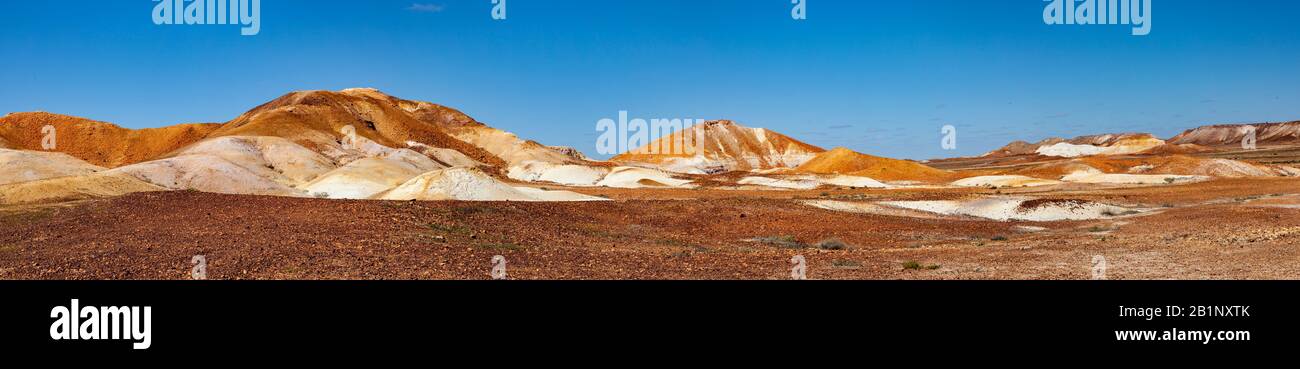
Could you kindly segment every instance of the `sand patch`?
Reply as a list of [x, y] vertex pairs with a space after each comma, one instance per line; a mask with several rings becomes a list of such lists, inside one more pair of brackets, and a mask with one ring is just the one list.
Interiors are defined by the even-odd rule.
[[1205, 181], [1211, 178], [1207, 176], [1183, 175], [1169, 175], [1165, 174], [1157, 175], [1127, 174], [1116, 174], [1104, 173], [1097, 171], [1078, 171], [1062, 177], [1062, 181], [1078, 183], [1101, 184], [1135, 184], [1133, 185], [1188, 183]]
[[424, 163], [414, 163], [407, 161], [384, 158], [366, 158], [354, 161], [342, 167], [323, 175], [299, 188], [312, 196], [339, 199], [368, 199], [380, 193], [396, 187], [423, 173], [437, 169], [437, 165], [431, 161]]
[[597, 201], [605, 199], [579, 194], [567, 191], [548, 191], [540, 189], [524, 187], [513, 187], [501, 182], [477, 169], [457, 167], [437, 170], [422, 174], [391, 190], [376, 197], [385, 200], [430, 200], [493, 201]]
[[229, 136], [205, 140], [180, 150], [171, 156], [176, 157], [191, 155], [203, 155], [219, 157], [244, 168], [260, 176], [287, 186], [298, 186], [336, 168], [333, 162], [324, 156], [283, 138], [262, 136], [258, 137]]
[[993, 197], [971, 200], [913, 201], [892, 201], [880, 202], [881, 205], [945, 215], [958, 215], [1002, 221], [1012, 220], [1041, 222], [1048, 221], [1104, 219], [1127, 215], [1135, 214], [1139, 210], [1081, 200], [1032, 199], [1008, 197]]
[[530, 161], [519, 165], [511, 166], [506, 175], [512, 179], [529, 182], [548, 182], [572, 186], [593, 186], [611, 171], [607, 168], [573, 164], [558, 164], [534, 161]]
[[90, 164], [84, 161], [63, 153], [0, 149], [0, 166], [3, 170], [4, 175], [0, 177], [0, 185], [89, 174], [104, 170], [104, 168]]
[[595, 185], [599, 186], [617, 188], [662, 188], [666, 187], [677, 188], [694, 188], [690, 180], [678, 179], [667, 173], [659, 170], [646, 168], [632, 167], [616, 167]]
[[806, 190], [818, 188], [823, 184], [817, 181], [802, 179], [784, 179], [752, 176], [740, 179], [737, 183], [741, 185], [750, 185], [784, 189]]
[[955, 186], [966, 187], [1031, 187], [1061, 184], [1059, 181], [1050, 180], [1018, 175], [995, 175], [993, 176], [981, 176], [962, 179], [951, 183]]
[[140, 180], [125, 174], [100, 172], [86, 175], [55, 178], [4, 185], [0, 185], [0, 203], [5, 205], [22, 204], [52, 203], [119, 196], [130, 193], [140, 192], [163, 191], [167, 189]]
[[105, 171], [105, 173], [124, 174], [161, 187], [174, 190], [184, 190], [189, 189], [212, 193], [294, 196], [302, 195], [299, 191], [267, 178], [241, 166], [218, 156], [206, 155], [188, 155], [136, 164]]

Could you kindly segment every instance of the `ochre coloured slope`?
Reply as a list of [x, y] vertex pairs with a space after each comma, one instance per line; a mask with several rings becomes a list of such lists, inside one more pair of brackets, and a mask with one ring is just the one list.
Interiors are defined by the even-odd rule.
[[1186, 155], [1191, 154], [1212, 152], [1216, 150], [1211, 148], [1194, 144], [1165, 144], [1137, 153], [1140, 155]]
[[130, 130], [113, 124], [76, 117], [39, 112], [26, 113], [13, 113], [0, 118], [0, 136], [15, 149], [34, 150], [42, 151], [43, 127], [49, 125], [55, 128], [55, 149], [50, 151], [62, 152], [96, 165], [111, 168], [151, 160], [175, 150], [197, 142], [217, 128], [217, 124], [183, 124], [161, 128]]
[[883, 158], [860, 153], [841, 147], [818, 155], [811, 160], [796, 168], [799, 172], [825, 174], [843, 174], [867, 177], [881, 181], [914, 181], [930, 183], [948, 182], [958, 176], [950, 172], [933, 168], [913, 161]]
[[1023, 175], [1040, 178], [1055, 179], [1080, 171], [1095, 171], [1108, 174], [1156, 174], [1204, 176], [1224, 178], [1261, 177], [1275, 176], [1281, 174], [1276, 169], [1266, 166], [1239, 161], [1222, 159], [1199, 158], [1182, 155], [1156, 156], [1124, 158], [1090, 157], [1044, 163], [1003, 172], [1000, 174]]
[[500, 169], [504, 167], [504, 162], [497, 156], [481, 148], [452, 137], [441, 126], [415, 118], [413, 111], [420, 103], [398, 99], [371, 89], [351, 89], [338, 92], [326, 91], [306, 91], [290, 93], [253, 109], [219, 128], [210, 136], [273, 136], [286, 138], [314, 150], [323, 150], [321, 146], [343, 142], [343, 127], [352, 126], [357, 134], [385, 146], [396, 148], [408, 147], [407, 142], [415, 142], [439, 148], [454, 149], [481, 163]]
[[[722, 171], [755, 170], [797, 167], [825, 150], [767, 129], [745, 127], [728, 120], [720, 120], [701, 123], [657, 139], [645, 145], [614, 157], [609, 160], [618, 163], [655, 165], [665, 170], [677, 172], [699, 172], [710, 173]], [[690, 146], [689, 150], [677, 149], [683, 146]]]
[[[1065, 156], [1070, 157], [1097, 155], [1113, 155], [1132, 154], [1164, 145], [1164, 141], [1146, 133], [1121, 133], [1117, 134], [1105, 134], [1081, 136], [1067, 140], [1059, 138], [1050, 138], [1034, 143], [1015, 141], [1001, 148], [987, 153], [982, 156], [992, 158], [1044, 154], [1044, 158]], [[1078, 153], [1069, 153], [1073, 151], [1078, 151]]]
[[1239, 146], [1252, 126], [1255, 130], [1256, 143], [1260, 145], [1279, 144], [1291, 144], [1300, 143], [1300, 121], [1282, 123], [1269, 123], [1226, 125], [1214, 125], [1204, 126], [1188, 130], [1170, 139], [1169, 142], [1175, 144], [1194, 144], [1211, 147], [1222, 146]]
[[438, 126], [454, 137], [483, 149], [500, 158], [511, 167], [533, 162], [539, 162], [553, 164], [577, 164], [589, 166], [610, 166], [606, 163], [589, 161], [582, 153], [572, 148], [547, 146], [533, 141], [520, 138], [513, 134], [484, 124], [455, 109], [440, 105], [421, 101], [401, 100], [400, 106], [418, 120]]

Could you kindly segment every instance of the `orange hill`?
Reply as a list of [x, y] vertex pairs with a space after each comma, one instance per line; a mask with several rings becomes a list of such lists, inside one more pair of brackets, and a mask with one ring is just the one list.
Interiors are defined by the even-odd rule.
[[39, 112], [9, 114], [0, 119], [0, 137], [15, 149], [42, 150], [43, 126], [50, 125], [55, 127], [56, 151], [65, 153], [99, 166], [116, 167], [150, 160], [200, 140], [217, 128], [218, 124], [184, 124], [161, 128], [133, 130], [120, 127], [113, 124], [76, 117]]
[[282, 137], [320, 153], [331, 145], [336, 146], [343, 138], [342, 127], [353, 126], [358, 135], [388, 147], [405, 148], [408, 142], [415, 142], [437, 148], [452, 149], [480, 162], [499, 169], [505, 165], [501, 159], [484, 149], [451, 136], [445, 129], [465, 125], [481, 125], [458, 111], [428, 103], [397, 99], [372, 89], [350, 89], [337, 92], [327, 91], [303, 91], [290, 93], [255, 108], [224, 124], [185, 124], [160, 128], [133, 130], [120, 127], [113, 124], [75, 117], [38, 112], [9, 114], [0, 119], [0, 142], [14, 149], [41, 150], [42, 126], [53, 125], [57, 130], [55, 151], [63, 152], [96, 165], [112, 168], [161, 158], [177, 150], [207, 138], [230, 136], [263, 136]]
[[[656, 140], [646, 145], [611, 158], [611, 162], [650, 164], [668, 171], [690, 173], [713, 173], [725, 171], [736, 171], [795, 167], [809, 160], [817, 154], [826, 150], [766, 129], [745, 127], [728, 120], [719, 120], [697, 124]], [[697, 143], [693, 152], [682, 152], [674, 148], [685, 143]]]
[[1024, 175], [1041, 178], [1056, 179], [1074, 172], [1094, 170], [1111, 174], [1151, 174], [1196, 175], [1229, 178], [1277, 176], [1281, 173], [1274, 168], [1240, 161], [1224, 159], [1198, 158], [1182, 155], [1167, 155], [1163, 156], [1131, 157], [1127, 158], [1090, 157], [1049, 162], [1002, 172], [998, 174]]
[[843, 174], [868, 177], [881, 181], [913, 181], [933, 183], [948, 182], [956, 177], [953, 173], [937, 169], [912, 161], [884, 158], [863, 154], [841, 147], [818, 155], [811, 160], [796, 168], [797, 171], [821, 174]]
[[[349, 89], [338, 92], [328, 91], [303, 91], [290, 93], [253, 109], [220, 127], [210, 136], [274, 136], [288, 139], [313, 150], [319, 150], [324, 145], [341, 140], [343, 126], [353, 126], [358, 135], [389, 147], [404, 148], [409, 140], [435, 147], [456, 150], [477, 161], [500, 169], [504, 164], [498, 157], [480, 148], [450, 136], [439, 124], [445, 122], [436, 114], [414, 115], [421, 103], [396, 98], [372, 89]], [[445, 109], [466, 120], [473, 122], [468, 117], [453, 110]], [[421, 120], [418, 116], [430, 120]]]

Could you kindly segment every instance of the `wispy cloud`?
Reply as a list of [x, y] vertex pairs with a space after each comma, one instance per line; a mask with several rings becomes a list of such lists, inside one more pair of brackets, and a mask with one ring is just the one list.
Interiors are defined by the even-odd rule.
[[414, 12], [435, 13], [443, 11], [445, 7], [439, 4], [431, 4], [415, 3], [406, 9]]
[[844, 129], [851, 128], [854, 126], [852, 125], [834, 125], [827, 127], [830, 129]]

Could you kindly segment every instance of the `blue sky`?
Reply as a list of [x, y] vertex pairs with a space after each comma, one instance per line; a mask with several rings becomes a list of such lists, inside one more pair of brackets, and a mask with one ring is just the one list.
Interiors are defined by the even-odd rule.
[[[870, 154], [917, 159], [979, 154], [1011, 141], [1118, 131], [1144, 131], [1167, 137], [1198, 124], [1300, 120], [1300, 25], [1293, 18], [1300, 10], [1297, 1], [1154, 0], [1152, 34], [1132, 37], [1127, 26], [1048, 26], [1042, 21], [1043, 2], [1036, 0], [942, 0], [908, 1], [808, 0], [808, 20], [792, 20], [789, 0], [508, 0], [508, 20], [492, 21], [490, 0], [263, 0], [260, 35], [244, 37], [235, 26], [161, 26], [151, 23], [152, 0], [5, 1], [0, 16], [6, 31], [0, 34], [0, 113], [38, 110], [75, 115], [142, 129], [185, 122], [222, 122], [291, 90], [374, 87], [399, 97], [449, 105], [489, 124], [549, 144], [573, 146], [594, 154], [597, 121], [627, 109], [632, 117], [732, 119], [749, 126], [766, 127], [827, 148], [843, 146]], [[945, 123], [958, 127], [958, 151], [942, 151], [939, 132]]]

